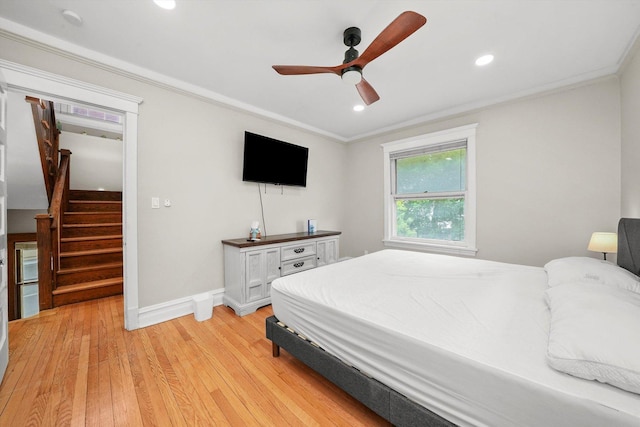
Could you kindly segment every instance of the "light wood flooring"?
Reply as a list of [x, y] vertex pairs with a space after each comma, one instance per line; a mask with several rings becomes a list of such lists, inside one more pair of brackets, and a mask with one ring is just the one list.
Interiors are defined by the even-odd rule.
[[39, 317], [11, 322], [9, 328], [10, 362], [0, 389], [0, 426], [136, 426], [259, 425], [292, 426], [332, 425], [365, 426], [390, 425], [374, 413], [282, 350], [280, 358], [271, 357], [271, 344], [265, 337], [264, 319], [273, 313], [270, 306], [242, 318], [236, 316], [231, 309], [221, 306], [215, 307], [212, 319], [199, 323], [190, 315], [132, 332], [123, 330], [123, 300], [121, 295], [62, 307], [41, 313]]

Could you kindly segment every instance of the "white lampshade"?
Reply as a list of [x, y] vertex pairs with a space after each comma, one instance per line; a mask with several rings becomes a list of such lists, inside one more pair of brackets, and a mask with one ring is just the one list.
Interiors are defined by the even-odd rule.
[[361, 72], [360, 72], [356, 70], [351, 70], [344, 72], [342, 75], [342, 80], [343, 82], [348, 84], [353, 85], [360, 83], [362, 76]]
[[596, 252], [607, 253], [617, 253], [617, 233], [607, 232], [594, 232], [591, 237], [590, 241], [588, 245], [588, 250]]

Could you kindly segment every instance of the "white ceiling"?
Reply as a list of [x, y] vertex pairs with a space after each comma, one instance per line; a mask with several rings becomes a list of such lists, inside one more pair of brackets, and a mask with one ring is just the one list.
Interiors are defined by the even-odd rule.
[[[640, 24], [640, 0], [443, 0], [439, 1], [305, 0], [177, 0], [177, 7], [170, 12], [159, 8], [150, 0], [1, 0], [0, 5], [0, 28], [89, 58], [192, 91], [217, 100], [346, 141], [529, 94], [615, 73], [638, 35]], [[356, 26], [362, 29], [361, 53], [392, 20], [405, 10], [413, 10], [427, 17], [427, 24], [399, 45], [369, 64], [363, 74], [382, 98], [358, 114], [351, 107], [361, 102], [355, 88], [347, 86], [335, 75], [280, 76], [270, 66], [276, 64], [336, 66], [342, 62], [345, 49], [341, 36], [346, 27]], [[60, 13], [65, 9], [73, 10], [84, 19], [81, 27], [68, 23]], [[487, 67], [477, 68], [473, 61], [483, 53], [493, 53], [497, 59]]]

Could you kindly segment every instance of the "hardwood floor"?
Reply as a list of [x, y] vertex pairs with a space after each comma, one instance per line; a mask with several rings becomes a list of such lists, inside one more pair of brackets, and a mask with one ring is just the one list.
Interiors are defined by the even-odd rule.
[[282, 350], [280, 358], [271, 358], [271, 343], [264, 336], [264, 319], [272, 314], [270, 305], [240, 319], [225, 306], [215, 307], [212, 319], [199, 323], [190, 315], [132, 332], [123, 330], [123, 304], [122, 295], [61, 307], [41, 313], [39, 317], [11, 322], [9, 328], [10, 362], [0, 389], [0, 426], [33, 426], [96, 425], [113, 426], [278, 425], [337, 425], [360, 426], [390, 425], [374, 413]]

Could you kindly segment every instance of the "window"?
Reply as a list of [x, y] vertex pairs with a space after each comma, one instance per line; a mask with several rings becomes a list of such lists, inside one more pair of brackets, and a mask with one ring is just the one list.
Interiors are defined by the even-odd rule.
[[385, 167], [385, 246], [469, 255], [476, 255], [475, 242], [475, 124], [404, 140], [383, 144]]

